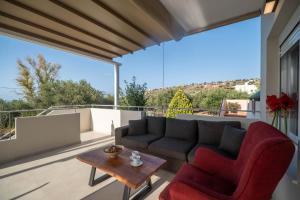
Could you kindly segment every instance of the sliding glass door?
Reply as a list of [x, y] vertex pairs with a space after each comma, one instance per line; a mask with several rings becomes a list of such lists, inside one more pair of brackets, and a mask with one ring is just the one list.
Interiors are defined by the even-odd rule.
[[281, 65], [280, 90], [285, 93], [292, 97], [296, 103], [296, 106], [289, 112], [288, 121], [288, 136], [296, 142], [298, 142], [298, 120], [299, 122], [298, 114], [299, 110], [298, 106], [299, 92], [299, 40], [297, 43], [292, 46], [289, 50], [285, 52], [285, 54], [281, 56]]

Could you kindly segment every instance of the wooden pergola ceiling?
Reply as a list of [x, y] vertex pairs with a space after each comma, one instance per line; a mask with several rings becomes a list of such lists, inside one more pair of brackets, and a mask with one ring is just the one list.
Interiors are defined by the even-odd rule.
[[172, 40], [179, 40], [185, 36], [250, 18], [260, 15], [260, 11], [263, 7], [264, 0], [225, 0], [221, 1], [217, 0], [107, 0], [40, 0], [36, 1], [30, 0], [0, 0], [0, 31], [6, 34], [37, 42], [109, 62], [113, 62], [113, 58], [119, 57], [162, 42]]

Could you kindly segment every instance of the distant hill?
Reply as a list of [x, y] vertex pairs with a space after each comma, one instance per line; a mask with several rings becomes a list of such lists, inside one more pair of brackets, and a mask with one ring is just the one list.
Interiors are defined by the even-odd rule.
[[[165, 90], [175, 90], [179, 88], [183, 89], [186, 94], [193, 95], [200, 91], [201, 90], [205, 89], [222, 88], [230, 90], [234, 90], [236, 85], [244, 85], [247, 81], [249, 85], [256, 85], [258, 89], [259, 87], [260, 89], [260, 79], [258, 78], [252, 78], [250, 79], [239, 79], [235, 80], [219, 81], [207, 82], [199, 83], [195, 83], [184, 85], [175, 86], [171, 87], [166, 87]], [[162, 92], [163, 90], [162, 88], [158, 88], [156, 89], [151, 89], [146, 92], [147, 97], [148, 96], [151, 96]]]

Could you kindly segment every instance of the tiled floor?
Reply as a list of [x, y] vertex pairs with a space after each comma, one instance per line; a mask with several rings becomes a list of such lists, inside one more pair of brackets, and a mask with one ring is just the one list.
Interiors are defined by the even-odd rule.
[[[39, 155], [33, 156], [0, 166], [0, 200], [13, 199], [28, 199], [32, 200], [37, 199], [53, 199], [57, 200], [78, 199], [82, 199], [115, 200], [122, 199], [123, 185], [113, 178], [111, 178], [93, 187], [87, 185], [90, 171], [90, 167], [76, 159], [76, 155], [85, 151], [95, 148], [101, 148], [114, 142], [114, 137], [92, 132], [82, 134], [82, 144], [54, 150]], [[158, 195], [168, 183], [173, 176], [173, 174], [166, 171], [160, 170], [153, 177], [153, 190], [145, 199], [151, 200], [158, 199]]]

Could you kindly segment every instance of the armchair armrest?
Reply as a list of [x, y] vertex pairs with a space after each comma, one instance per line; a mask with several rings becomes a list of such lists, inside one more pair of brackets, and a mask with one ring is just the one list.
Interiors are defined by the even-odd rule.
[[170, 200], [192, 200], [190, 199], [197, 200], [218, 200], [225, 199], [227, 198], [222, 198], [223, 195], [219, 195], [217, 194], [215, 195], [219, 197], [214, 197], [186, 184], [180, 181], [174, 181], [169, 187], [169, 194]]
[[128, 133], [129, 126], [121, 126], [123, 127], [119, 127], [115, 129], [115, 144], [117, 145], [121, 145], [121, 138], [127, 135]]
[[235, 173], [233, 173], [235, 162], [235, 160], [232, 160], [223, 156], [212, 150], [204, 147], [201, 147], [197, 149], [195, 158], [193, 164], [195, 166], [211, 174], [215, 174], [227, 179], [228, 180], [233, 180], [234, 177], [230, 176]]

